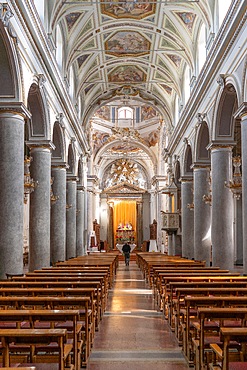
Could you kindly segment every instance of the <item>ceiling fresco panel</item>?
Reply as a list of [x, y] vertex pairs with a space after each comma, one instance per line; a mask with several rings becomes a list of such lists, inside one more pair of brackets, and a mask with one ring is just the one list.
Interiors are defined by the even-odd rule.
[[112, 82], [126, 83], [131, 82], [133, 83], [142, 82], [146, 80], [146, 75], [142, 70], [135, 66], [129, 65], [125, 65], [115, 68], [109, 75], [109, 81]]
[[155, 9], [156, 5], [154, 2], [150, 3], [151, 2], [141, 0], [133, 1], [128, 0], [122, 1], [111, 1], [101, 0], [101, 8], [102, 14], [105, 14], [115, 18], [126, 18], [141, 19], [151, 15], [155, 13]]
[[150, 47], [150, 42], [143, 36], [139, 32], [131, 31], [119, 31], [110, 37], [105, 43], [106, 53], [118, 56], [118, 57], [133, 56], [137, 56], [144, 55], [149, 53]]

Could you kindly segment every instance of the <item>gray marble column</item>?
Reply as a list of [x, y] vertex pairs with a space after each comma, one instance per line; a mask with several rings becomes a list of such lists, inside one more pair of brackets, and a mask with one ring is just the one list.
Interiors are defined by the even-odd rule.
[[84, 254], [86, 254], [88, 245], [88, 217], [87, 219], [88, 211], [88, 197], [87, 190], [85, 187], [84, 196]]
[[53, 147], [51, 142], [39, 142], [33, 143], [29, 142], [28, 144], [30, 148], [30, 154], [32, 158], [30, 169], [30, 173], [33, 180], [38, 182], [38, 186], [36, 187], [35, 191], [31, 193], [30, 200], [30, 239], [29, 262], [29, 270], [32, 271], [36, 269], [39, 269], [50, 266], [50, 201], [51, 179], [51, 151]]
[[59, 197], [54, 204], [51, 205], [51, 262], [54, 263], [58, 261], [64, 261], [66, 258], [66, 164], [62, 165], [52, 165], [51, 175], [53, 179], [53, 183], [52, 187], [54, 195]]
[[77, 185], [77, 199], [76, 204], [77, 202], [76, 221], [76, 256], [80, 256], [84, 255], [84, 187], [80, 185]]
[[228, 188], [225, 187], [225, 181], [229, 181], [232, 176], [232, 146], [228, 145], [217, 145], [213, 144], [210, 146], [211, 152], [211, 165], [212, 199], [212, 224], [211, 228], [212, 248], [212, 262], [213, 266], [219, 266], [220, 268], [232, 270], [234, 266], [234, 252], [233, 229], [233, 195]]
[[7, 107], [6, 104], [0, 103], [0, 190], [0, 226], [0, 279], [6, 278], [6, 273], [15, 274], [23, 273], [23, 225], [24, 195], [23, 191], [24, 187], [24, 117], [27, 111], [25, 107], [20, 103]]
[[239, 200], [238, 201], [235, 197], [234, 200], [234, 234], [235, 254], [235, 262], [238, 266], [243, 264], [243, 226], [242, 201], [242, 197], [241, 195]]
[[242, 171], [242, 214], [243, 220], [242, 218], [243, 226], [243, 270], [244, 274], [247, 274], [247, 104], [245, 101], [240, 107], [237, 113], [236, 112], [236, 117], [241, 117], [241, 141], [242, 159], [242, 163], [241, 167]]
[[193, 178], [181, 177], [181, 191], [182, 213], [182, 256], [189, 259], [194, 258], [194, 212], [189, 209], [186, 205], [193, 203]]
[[203, 195], [207, 195], [209, 192], [209, 168], [202, 167], [198, 166], [194, 166], [194, 256], [196, 260], [206, 260], [206, 266], [210, 266], [211, 256], [211, 207], [203, 201]]
[[67, 200], [66, 223], [66, 259], [76, 257], [76, 204], [77, 182], [77, 178], [74, 176], [70, 176], [72, 177], [67, 177]]

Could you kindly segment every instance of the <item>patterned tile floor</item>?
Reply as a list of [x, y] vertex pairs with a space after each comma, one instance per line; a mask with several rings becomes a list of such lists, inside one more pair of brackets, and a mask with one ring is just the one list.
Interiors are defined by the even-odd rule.
[[162, 314], [156, 310], [151, 290], [147, 286], [135, 262], [131, 261], [129, 267], [125, 267], [124, 263], [120, 261], [120, 264], [113, 289], [109, 293], [108, 305], [102, 321], [99, 330], [96, 334], [92, 351], [87, 368], [89, 370], [149, 370], [153, 369], [158, 370], [187, 370], [188, 368], [180, 347], [178, 347], [175, 335], [170, 330]]

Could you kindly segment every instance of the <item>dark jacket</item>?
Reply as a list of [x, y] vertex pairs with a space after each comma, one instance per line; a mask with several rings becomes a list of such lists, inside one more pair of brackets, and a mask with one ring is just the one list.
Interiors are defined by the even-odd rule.
[[122, 249], [123, 253], [130, 253], [131, 249], [130, 245], [126, 243], [126, 244], [123, 245]]

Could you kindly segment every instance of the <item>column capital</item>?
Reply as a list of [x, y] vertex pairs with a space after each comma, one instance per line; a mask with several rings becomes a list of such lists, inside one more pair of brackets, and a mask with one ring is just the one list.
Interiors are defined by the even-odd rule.
[[69, 165], [65, 162], [61, 160], [53, 159], [52, 157], [51, 162], [52, 169], [57, 168], [64, 169], [68, 170], [66, 169], [69, 169]]
[[223, 149], [228, 150], [232, 150], [232, 149], [236, 144], [236, 142], [230, 142], [232, 143], [227, 142], [217, 141], [213, 141], [207, 146], [207, 150], [212, 150], [210, 151], [217, 150], [221, 150]]
[[243, 102], [234, 114], [234, 118], [238, 118], [238, 117], [242, 119], [243, 117], [247, 117], [247, 102]]
[[191, 167], [191, 169], [195, 170], [198, 169], [206, 169], [210, 170], [211, 166], [211, 164], [210, 163], [194, 162]]
[[55, 146], [51, 140], [30, 140], [25, 144], [31, 149], [36, 149], [42, 148], [44, 149], [55, 150]]
[[30, 112], [25, 105], [21, 102], [2, 102], [4, 101], [0, 102], [0, 115], [7, 113], [10, 113], [14, 115], [19, 115], [23, 117], [24, 119], [29, 118], [31, 118], [31, 114]]
[[66, 177], [67, 182], [72, 181], [78, 182], [77, 181], [79, 180], [78, 177], [72, 174], [67, 174], [67, 179]]
[[181, 176], [179, 180], [180, 181], [182, 182], [180, 183], [186, 183], [193, 182], [193, 176]]
[[85, 191], [85, 186], [81, 185], [82, 184], [77, 184], [77, 190], [80, 191]]

